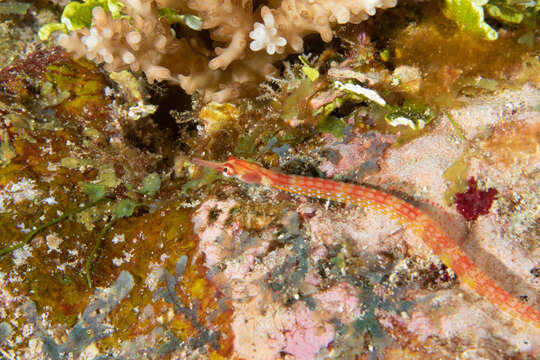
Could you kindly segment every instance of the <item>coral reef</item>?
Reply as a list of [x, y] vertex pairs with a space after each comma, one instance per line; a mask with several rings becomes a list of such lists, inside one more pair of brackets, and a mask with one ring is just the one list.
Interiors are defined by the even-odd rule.
[[[518, 305], [539, 309], [540, 251], [540, 152], [540, 66], [536, 8], [529, 2], [491, 0], [478, 7], [469, 0], [438, 2], [406, 1], [370, 17], [373, 11], [393, 4], [375, 1], [317, 1], [43, 0], [2, 5], [1, 47], [0, 98], [0, 358], [13, 359], [314, 359], [445, 359], [539, 358], [539, 333], [483, 296], [484, 285], [471, 292], [463, 269], [469, 262], [449, 264], [426, 245], [429, 241], [378, 209], [311, 198], [242, 182], [194, 165], [193, 158], [219, 162], [231, 156], [254, 162], [276, 173], [360, 184], [390, 194], [428, 213], [480, 270], [502, 287]], [[81, 56], [77, 60], [62, 48], [38, 42], [38, 29], [64, 8], [62, 23], [41, 30], [67, 30], [59, 36]], [[465, 24], [484, 12], [472, 25], [488, 24], [497, 34], [495, 41], [479, 37]], [[468, 214], [483, 213], [467, 222], [458, 208], [465, 205]], [[480, 184], [468, 190], [468, 180], [474, 177]], [[174, 83], [202, 96], [189, 96]], [[298, 56], [287, 56], [298, 51], [312, 52]]]
[[[343, 0], [331, 2], [324, 1], [292, 0], [264, 3], [255, 8], [251, 0], [202, 1], [170, 0], [120, 0], [121, 14], [104, 8], [97, 2], [86, 1], [87, 7], [91, 7], [91, 26], [73, 29], [69, 35], [63, 33], [59, 38], [59, 43], [77, 57], [84, 57], [104, 64], [108, 71], [117, 71], [128, 69], [144, 72], [149, 82], [165, 80], [180, 84], [184, 90], [190, 94], [201, 92], [206, 100], [222, 101], [240, 94], [241, 84], [263, 80], [266, 76], [275, 72], [272, 63], [288, 54], [302, 52], [304, 48], [303, 37], [317, 32], [326, 43], [333, 39], [332, 24], [359, 23], [374, 14], [377, 8], [387, 8], [395, 5], [397, 0], [357, 1]], [[159, 15], [161, 9], [172, 9], [183, 15], [188, 14], [199, 16], [202, 21], [201, 29], [209, 31], [213, 46], [207, 46], [200, 33], [184, 26], [172, 29], [167, 17]]]

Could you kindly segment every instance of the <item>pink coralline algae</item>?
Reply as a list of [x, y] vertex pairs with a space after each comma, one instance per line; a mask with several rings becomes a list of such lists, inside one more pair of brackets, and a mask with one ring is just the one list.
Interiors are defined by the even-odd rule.
[[352, 285], [342, 282], [335, 285], [330, 288], [315, 295], [314, 298], [318, 300], [321, 308], [327, 316], [339, 319], [342, 323], [347, 324], [362, 316], [362, 311], [357, 290]]
[[456, 203], [458, 212], [468, 221], [476, 220], [479, 216], [488, 214], [490, 208], [497, 194], [497, 189], [491, 188], [486, 191], [479, 190], [475, 178], [471, 177], [468, 181], [469, 186], [466, 192], [456, 194]]
[[313, 359], [319, 350], [321, 348], [326, 346], [331, 342], [335, 335], [333, 327], [327, 323], [320, 323], [314, 319], [313, 312], [306, 307], [302, 305], [297, 308], [292, 325], [285, 333], [286, 341], [286, 345], [284, 352], [293, 356], [297, 360], [306, 360]]
[[[227, 252], [227, 248], [224, 244], [231, 240], [232, 234], [223, 232], [224, 224], [228, 216], [229, 211], [237, 204], [234, 200], [229, 200], [222, 202], [213, 199], [204, 203], [195, 213], [193, 220], [195, 231], [199, 233], [201, 241], [199, 245], [205, 256], [205, 266], [210, 267], [214, 266], [224, 257]], [[210, 221], [212, 211], [216, 218]]]
[[391, 135], [382, 135], [373, 133], [355, 135], [348, 143], [335, 143], [331, 144], [325, 148], [325, 152], [332, 155], [323, 160], [319, 168], [324, 172], [326, 176], [331, 177], [360, 169], [360, 172], [365, 172], [378, 167], [377, 162], [383, 155], [384, 151], [395, 141], [395, 136]]

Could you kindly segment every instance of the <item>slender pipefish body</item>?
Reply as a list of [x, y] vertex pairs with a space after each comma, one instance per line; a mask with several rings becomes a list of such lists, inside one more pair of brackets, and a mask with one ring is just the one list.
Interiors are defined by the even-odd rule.
[[282, 174], [266, 169], [259, 165], [248, 161], [232, 157], [223, 163], [217, 163], [194, 158], [195, 164], [216, 169], [228, 177], [234, 177], [247, 183], [264, 185], [285, 191], [305, 196], [335, 201], [349, 204], [360, 205], [379, 210], [397, 221], [422, 239], [440, 259], [444, 264], [453, 270], [466, 285], [503, 311], [540, 330], [540, 313], [503, 289], [481, 271], [451, 237], [444, 232], [427, 214], [405, 201], [393, 195], [365, 186], [303, 176]]

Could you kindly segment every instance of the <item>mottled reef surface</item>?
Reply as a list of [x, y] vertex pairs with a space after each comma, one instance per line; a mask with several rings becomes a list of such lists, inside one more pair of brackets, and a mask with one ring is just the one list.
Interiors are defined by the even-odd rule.
[[148, 85], [142, 77], [127, 72], [109, 73], [86, 59], [75, 59], [59, 47], [39, 42], [36, 29], [58, 17], [58, 8], [42, 0], [22, 14], [0, 15], [0, 247], [0, 359], [487, 359], [531, 359], [540, 357], [540, 335], [473, 292], [414, 235], [390, 217], [373, 209], [300, 197], [223, 177], [213, 170], [196, 167], [191, 158], [222, 161], [231, 156], [253, 160], [281, 172], [363, 183], [393, 194], [426, 210], [454, 237], [474, 263], [512, 295], [540, 310], [540, 68], [538, 32], [530, 43], [521, 41], [527, 30], [517, 26], [498, 28], [498, 40], [485, 40], [462, 31], [442, 15], [439, 2], [405, 3], [379, 13], [364, 23], [336, 28], [336, 39], [327, 45], [316, 38], [307, 41], [310, 55], [291, 56], [279, 64], [281, 73], [258, 85], [258, 95], [209, 105], [167, 83]]

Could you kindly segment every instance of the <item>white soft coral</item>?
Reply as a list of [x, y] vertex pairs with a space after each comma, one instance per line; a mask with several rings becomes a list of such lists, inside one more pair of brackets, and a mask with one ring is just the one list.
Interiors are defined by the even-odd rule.
[[268, 54], [272, 55], [276, 53], [282, 54], [287, 43], [286, 39], [278, 34], [278, 31], [275, 25], [274, 17], [271, 11], [266, 6], [261, 9], [261, 14], [264, 24], [257, 22], [254, 23], [254, 29], [249, 33], [249, 37], [254, 40], [250, 44], [250, 49], [254, 51], [259, 51], [265, 48]]

